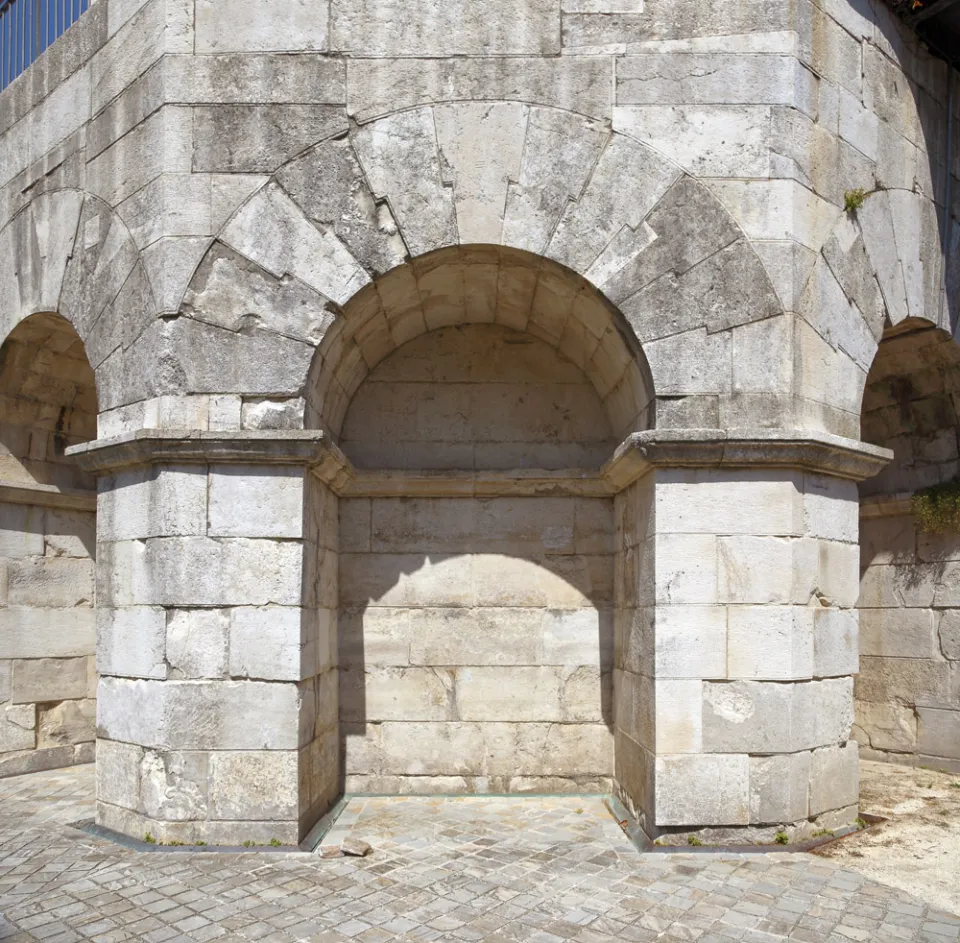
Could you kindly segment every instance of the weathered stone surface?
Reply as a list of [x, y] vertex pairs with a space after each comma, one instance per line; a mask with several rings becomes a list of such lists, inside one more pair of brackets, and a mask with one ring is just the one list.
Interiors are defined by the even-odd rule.
[[210, 467], [209, 485], [208, 536], [216, 537], [300, 538], [303, 533], [303, 474], [299, 469], [241, 465], [215, 466]]
[[83, 657], [68, 659], [35, 659], [14, 661], [12, 667], [11, 702], [17, 704], [24, 704], [85, 698], [87, 691], [87, 659]]
[[231, 677], [271, 680], [296, 681], [314, 674], [311, 660], [316, 658], [315, 649], [302, 639], [304, 615], [298, 607], [245, 608], [233, 609], [230, 616], [229, 671]]
[[325, 51], [328, 47], [328, 12], [326, 4], [318, 6], [308, 0], [296, 0], [292, 3], [280, 5], [266, 0], [243, 1], [233, 0], [199, 0], [196, 5], [196, 53], [286, 51], [297, 52], [307, 50]]
[[342, 107], [334, 105], [274, 104], [269, 105], [226, 104], [210, 106], [193, 106], [197, 119], [193, 140], [193, 167], [196, 172], [219, 173], [271, 173], [312, 144], [347, 130], [347, 121]]
[[[354, 149], [374, 193], [378, 198], [389, 198], [391, 209], [401, 229], [407, 249], [415, 256], [427, 251], [458, 243], [456, 215], [451, 192], [445, 187], [432, 109], [420, 109], [391, 116], [361, 128], [353, 138]], [[409, 182], [407, 169], [412, 166], [419, 168], [416, 178]]]
[[95, 702], [91, 700], [67, 700], [60, 703], [38, 707], [37, 730], [37, 747], [41, 749], [93, 742], [96, 737]]
[[788, 823], [806, 819], [810, 813], [808, 801], [808, 792], [811, 773], [811, 757], [817, 754], [802, 752], [788, 755], [750, 758], [749, 784], [750, 792], [750, 818], [752, 823]]
[[212, 679], [225, 677], [228, 669], [229, 625], [229, 615], [223, 610], [190, 609], [167, 611], [163, 614], [163, 624], [158, 628], [165, 633], [165, 656], [168, 676], [173, 679]]
[[155, 466], [125, 471], [103, 478], [97, 523], [100, 540], [118, 541], [135, 539], [142, 540], [153, 537], [200, 536], [207, 532], [207, 476], [204, 468], [195, 466]]
[[685, 756], [658, 756], [656, 760], [656, 824], [660, 826], [681, 826], [706, 821], [727, 825], [747, 824], [750, 817], [750, 758], [746, 756], [689, 755]]
[[295, 751], [248, 752], [239, 753], [219, 752], [212, 754], [210, 762], [210, 815], [216, 819], [235, 820], [252, 819], [261, 821], [296, 819], [298, 806], [298, 757]]
[[467, 0], [439, 3], [434, 0], [416, 0], [403, 4], [392, 2], [333, 0], [331, 7], [331, 50], [358, 56], [380, 57], [387, 56], [511, 55], [522, 54], [554, 55], [560, 53], [560, 8], [553, 0], [532, 0], [519, 8], [502, 0], [493, 0], [481, 10]]
[[811, 755], [810, 764], [810, 805], [809, 812], [811, 816], [857, 804], [859, 796], [859, 760], [858, 747], [855, 742], [850, 742], [841, 747], [831, 747], [814, 751]]
[[27, 608], [0, 608], [0, 658], [70, 658], [82, 656], [92, 653], [95, 647], [95, 614], [93, 608], [49, 609]]

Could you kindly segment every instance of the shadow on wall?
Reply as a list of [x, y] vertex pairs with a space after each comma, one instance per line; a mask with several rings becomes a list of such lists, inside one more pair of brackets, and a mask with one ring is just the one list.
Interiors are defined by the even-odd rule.
[[[344, 778], [345, 792], [554, 792], [604, 788], [612, 774], [613, 558], [603, 555], [533, 553], [523, 555], [476, 551], [469, 553], [341, 553], [339, 618], [340, 712]], [[356, 499], [341, 503], [343, 518], [355, 515]], [[458, 514], [448, 500], [443, 513]], [[539, 507], [533, 513], [548, 516], [549, 508]]]
[[53, 314], [36, 314], [24, 320], [11, 333], [0, 350], [0, 561], [7, 589], [0, 610], [0, 777], [90, 762], [94, 760], [96, 676], [95, 663], [94, 560], [96, 552], [96, 483], [63, 457], [66, 447], [97, 437], [97, 401], [94, 375], [79, 337], [65, 319]]

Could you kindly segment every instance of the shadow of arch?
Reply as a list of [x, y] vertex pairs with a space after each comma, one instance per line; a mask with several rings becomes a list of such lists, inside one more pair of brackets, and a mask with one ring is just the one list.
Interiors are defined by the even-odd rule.
[[423, 552], [341, 553], [339, 629], [342, 790], [347, 792], [482, 793], [591, 791], [608, 787], [613, 774], [613, 558], [588, 560], [569, 555], [540, 552]]
[[65, 449], [97, 437], [97, 384], [80, 338], [69, 322], [60, 315], [42, 311], [19, 321], [0, 347], [0, 546], [7, 587], [0, 610], [0, 665], [7, 669], [9, 686], [6, 694], [22, 724], [17, 725], [0, 750], [0, 777], [94, 761], [96, 692], [94, 587], [96, 482], [65, 457]]

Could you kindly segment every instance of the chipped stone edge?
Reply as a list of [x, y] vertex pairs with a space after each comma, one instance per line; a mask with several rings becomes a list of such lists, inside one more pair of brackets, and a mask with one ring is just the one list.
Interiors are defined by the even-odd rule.
[[35, 506], [84, 511], [96, 511], [97, 495], [95, 491], [65, 490], [56, 487], [30, 482], [19, 482], [0, 479], [0, 503]]
[[628, 839], [638, 852], [645, 854], [689, 855], [693, 854], [746, 855], [787, 854], [808, 853], [877, 827], [889, 819], [863, 812], [858, 815], [868, 824], [864, 830], [851, 825], [837, 830], [832, 835], [784, 845], [775, 844], [763, 845], [704, 845], [700, 846], [678, 845], [659, 845], [653, 842], [640, 825], [613, 794], [605, 798], [605, 805]]

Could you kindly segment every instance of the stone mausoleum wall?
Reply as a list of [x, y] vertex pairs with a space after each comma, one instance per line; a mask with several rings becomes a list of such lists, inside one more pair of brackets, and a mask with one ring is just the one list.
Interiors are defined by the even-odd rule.
[[[302, 839], [341, 791], [614, 790], [652, 836], [769, 839], [782, 827], [795, 837], [853, 821], [858, 798], [853, 684], [863, 650], [856, 737], [872, 750], [917, 707], [916, 744], [897, 753], [947, 758], [959, 665], [942, 645], [953, 615], [941, 584], [917, 606], [877, 604], [904, 569], [869, 554], [887, 538], [871, 530], [896, 475], [864, 485], [892, 458], [902, 467], [904, 434], [874, 425], [874, 361], [907, 325], [954, 334], [957, 246], [949, 71], [906, 32], [881, 0], [409, 0], [101, 0], [0, 97], [0, 339], [42, 365], [59, 342], [29, 325], [57, 317], [79, 338], [90, 373], [84, 394], [54, 383], [43, 407], [58, 476], [28, 478], [43, 501], [5, 490], [7, 601], [0, 624], [0, 665], [30, 662], [42, 690], [1, 703], [4, 771], [86, 757], [91, 690], [65, 685], [97, 640], [98, 821], [128, 834], [206, 843]], [[1, 430], [25, 425], [16, 358], [0, 357]], [[3, 441], [15, 468], [47, 459], [34, 437], [16, 433]], [[916, 658], [915, 609], [929, 613], [931, 650]], [[80, 540], [96, 479], [97, 548]], [[855, 214], [844, 210], [845, 191], [870, 192]], [[63, 429], [82, 398], [87, 425]], [[926, 435], [918, 405], [904, 435]], [[949, 435], [916, 447], [947, 455]], [[96, 600], [80, 577], [96, 566]], [[86, 514], [67, 525], [50, 508]], [[867, 612], [861, 650], [857, 596]], [[42, 523], [16, 508], [44, 507]], [[856, 560], [870, 556], [862, 588]]]
[[960, 771], [960, 536], [954, 533], [925, 533], [916, 521], [909, 497], [917, 490], [955, 480], [959, 471], [957, 398], [960, 388], [960, 350], [948, 334], [914, 322], [884, 341], [870, 375], [864, 406], [864, 438], [895, 450], [895, 459], [881, 474], [861, 485], [861, 669], [857, 684], [857, 719], [855, 732], [865, 756]]
[[84, 356], [82, 342], [66, 319], [40, 313], [17, 326], [0, 349], [3, 368], [0, 377], [0, 593], [0, 775], [11, 775], [93, 761], [96, 696], [94, 582], [96, 482], [64, 457], [65, 448], [96, 437], [96, 400], [93, 374]]

